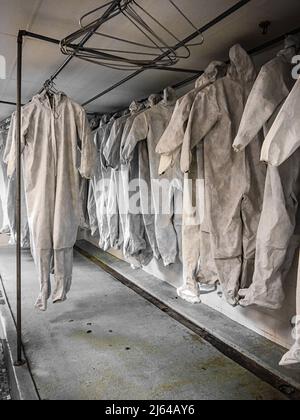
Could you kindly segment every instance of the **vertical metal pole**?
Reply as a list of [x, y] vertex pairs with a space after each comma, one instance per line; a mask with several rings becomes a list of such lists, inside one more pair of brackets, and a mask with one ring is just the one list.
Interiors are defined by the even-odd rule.
[[16, 365], [19, 366], [23, 364], [22, 357], [22, 304], [21, 299], [22, 295], [21, 266], [21, 108], [22, 86], [22, 70], [23, 36], [22, 30], [18, 33], [17, 46], [17, 105], [16, 124], [17, 128], [16, 133], [16, 155], [17, 153], [16, 166], [17, 187], [16, 196], [16, 223], [17, 233], [16, 256], [16, 272], [17, 304], [17, 356]]

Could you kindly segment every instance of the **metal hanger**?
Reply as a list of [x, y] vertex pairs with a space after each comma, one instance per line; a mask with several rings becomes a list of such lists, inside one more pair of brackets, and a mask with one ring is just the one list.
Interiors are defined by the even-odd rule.
[[[65, 55], [74, 56], [86, 61], [117, 70], [134, 70], [138, 68], [175, 66], [180, 59], [188, 59], [191, 55], [190, 47], [202, 45], [204, 41], [203, 35], [199, 30], [199, 35], [202, 39], [199, 43], [183, 45], [179, 52], [174, 50], [170, 44], [166, 39], [173, 39], [176, 43], [180, 42], [179, 38], [148, 10], [139, 4], [138, 0], [117, 0], [106, 3], [97, 8], [90, 11], [82, 16], [79, 21], [80, 29], [66, 38], [61, 43], [61, 50]], [[140, 42], [116, 36], [101, 31], [103, 24], [119, 15], [131, 23], [132, 27], [142, 35], [145, 40], [144, 42]], [[98, 27], [94, 34], [98, 36], [116, 41], [116, 47], [112, 48], [87, 48], [74, 43], [94, 27]], [[174, 0], [168, 0], [171, 7], [175, 8], [182, 18], [195, 29], [198, 30], [191, 20], [175, 2]], [[95, 19], [95, 16], [108, 7], [113, 10], [110, 14], [106, 12], [101, 16]], [[156, 60], [156, 57], [168, 52], [161, 60]], [[156, 32], [155, 27], [160, 28], [161, 34]], [[126, 50], [125, 45], [131, 46]]]
[[52, 96], [60, 92], [56, 89], [56, 85], [54, 81], [50, 79], [49, 79], [44, 83], [43, 87], [45, 92], [48, 94]]

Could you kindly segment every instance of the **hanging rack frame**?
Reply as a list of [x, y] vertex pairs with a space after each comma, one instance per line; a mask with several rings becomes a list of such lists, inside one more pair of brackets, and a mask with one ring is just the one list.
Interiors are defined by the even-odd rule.
[[[16, 262], [17, 312], [17, 353], [16, 366], [20, 366], [24, 364], [22, 356], [22, 272], [21, 249], [21, 175], [22, 171], [21, 162], [21, 129], [22, 85], [23, 44], [24, 38], [28, 37], [40, 40], [49, 43], [60, 45], [61, 41], [56, 39], [24, 30], [20, 30], [17, 39], [17, 80], [16, 121], [16, 139], [17, 145], [16, 149], [17, 153], [16, 166], [17, 189], [16, 196], [16, 223], [17, 231]], [[252, 0], [242, 0], [203, 27], [193, 33], [184, 40], [176, 45], [174, 49], [178, 49], [198, 37], [205, 31], [214, 26], [249, 3]], [[65, 61], [47, 81], [53, 82], [72, 60], [74, 56], [70, 55]], [[106, 19], [119, 5], [122, 0], [114, 0], [104, 14], [102, 19]], [[84, 37], [79, 45], [82, 46], [90, 39], [98, 28], [98, 25], [94, 25], [91, 29]], [[142, 68], [129, 76], [118, 84], [120, 85], [142, 73], [146, 69]], [[168, 56], [169, 52], [167, 50], [165, 53], [153, 60], [153, 64], [156, 65], [163, 58]], [[86, 102], [85, 106], [97, 99], [98, 96]], [[97, 23], [101, 25], [102, 21]], [[106, 93], [103, 93], [99, 96], [102, 96]], [[112, 88], [108, 91], [114, 90]]]
[[[8, 101], [0, 101], [2, 103], [9, 105], [16, 105], [16, 138], [17, 145], [16, 175], [17, 179], [16, 212], [17, 240], [16, 251], [17, 255], [16, 262], [17, 306], [17, 353], [16, 366], [20, 366], [24, 364], [22, 357], [22, 276], [21, 253], [21, 155], [21, 136], [22, 78], [23, 48], [24, 38], [31, 38], [56, 45], [60, 45], [61, 41], [56, 39], [24, 30], [20, 30], [17, 39], [17, 99], [16, 104]], [[252, 1], [250, 0], [241, 0], [233, 6], [204, 26], [196, 31], [172, 48], [175, 50], [179, 49], [222, 21]], [[151, 67], [146, 67], [134, 72], [102, 92], [85, 102], [82, 106], [86, 106], [91, 103], [129, 81], [138, 76], [145, 71], [150, 71]], [[174, 86], [176, 89], [184, 85], [190, 83], [202, 73], [197, 70], [173, 68], [164, 68], [158, 69], [159, 70], [178, 72], [194, 73], [194, 76]], [[75, 56], [69, 56], [53, 75], [49, 77], [48, 81], [53, 82], [67, 66]], [[253, 50], [253, 53], [257, 53], [263, 50], [271, 47], [281, 41], [285, 35], [265, 44]], [[91, 38], [97, 29], [94, 25], [90, 32], [86, 34], [78, 46], [83, 45]], [[121, 0], [114, 0], [111, 4], [107, 13], [111, 13], [111, 8], [116, 8]], [[168, 50], [165, 53], [153, 60], [154, 67], [163, 57], [168, 55]], [[293, 31], [295, 33], [300, 31], [300, 29]]]

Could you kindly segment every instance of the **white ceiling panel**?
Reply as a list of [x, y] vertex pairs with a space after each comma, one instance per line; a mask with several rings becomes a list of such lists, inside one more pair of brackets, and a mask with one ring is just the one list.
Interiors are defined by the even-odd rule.
[[108, 0], [53, 0], [43, 0], [39, 9], [39, 13], [32, 26], [32, 31], [34, 32], [43, 34], [54, 38], [61, 39], [80, 28], [79, 27], [79, 18], [88, 11], [108, 2]]
[[5, 34], [16, 35], [19, 29], [29, 29], [32, 22], [38, 12], [40, 4], [44, 0], [0, 0], [0, 33]]
[[[204, 34], [205, 42], [201, 47], [193, 47], [191, 57], [187, 60], [181, 60], [178, 66], [185, 68], [204, 69], [212, 59], [228, 59], [228, 48], [238, 41], [246, 48], [252, 48], [300, 26], [300, 0], [252, 0], [250, 3], [208, 31]], [[79, 28], [78, 20], [85, 12], [104, 4], [108, 0], [0, 0], [0, 53], [7, 58], [8, 80], [0, 82], [0, 100], [14, 100], [16, 88], [16, 36], [18, 29], [25, 29], [48, 36], [61, 39]], [[74, 58], [57, 79], [57, 86], [80, 103], [84, 102], [128, 75], [130, 72], [112, 70], [79, 60]], [[36, 40], [26, 39], [24, 48], [23, 89], [23, 102], [29, 100], [40, 88], [43, 83], [64, 61], [66, 57], [62, 55], [58, 46]], [[190, 75], [150, 70], [120, 87], [113, 92], [88, 106], [88, 110], [101, 112], [110, 111], [127, 106], [131, 100], [144, 97]], [[205, 24], [237, 2], [237, 0], [174, 0], [198, 28]], [[181, 39], [193, 32], [192, 28], [170, 5], [169, 0], [137, 0], [137, 3], [148, 10]], [[102, 30], [107, 33], [128, 38], [133, 37], [137, 41], [144, 42], [144, 38], [123, 15], [106, 23]], [[95, 35], [87, 45], [105, 48], [116, 48], [121, 46], [112, 41]], [[258, 25], [263, 20], [269, 20], [273, 23], [267, 36], [263, 36], [260, 31]], [[275, 50], [269, 51], [263, 57], [257, 57], [256, 61], [260, 64], [274, 55]], [[0, 106], [0, 120], [11, 112], [11, 107]]]
[[[16, 85], [16, 81], [10, 79], [5, 81], [1, 80], [0, 81], [0, 92], [2, 87], [3, 91], [3, 96], [1, 95], [6, 100], [10, 102], [15, 102], [16, 98], [16, 91], [17, 87]], [[29, 82], [24, 80], [22, 84], [22, 93], [23, 98], [30, 98], [40, 89], [36, 87], [38, 85], [34, 82]]]

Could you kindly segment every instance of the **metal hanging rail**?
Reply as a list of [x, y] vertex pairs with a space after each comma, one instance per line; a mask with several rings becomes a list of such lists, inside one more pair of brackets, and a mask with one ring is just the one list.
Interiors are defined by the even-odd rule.
[[[17, 181], [16, 214], [17, 236], [17, 261], [16, 265], [17, 297], [17, 358], [16, 365], [19, 366], [23, 364], [22, 357], [22, 295], [21, 248], [21, 116], [22, 78], [23, 46], [24, 37], [28, 37], [55, 44], [60, 46], [60, 41], [56, 39], [30, 32], [22, 30], [18, 32], [17, 44], [18, 48], [17, 71], [17, 100], [16, 104], [17, 108], [16, 118], [17, 161], [16, 169]], [[250, 0], [244, 0], [238, 2], [233, 6], [204, 26], [176, 45], [173, 49], [177, 50], [194, 39], [201, 33], [205, 32], [225, 19], [252, 1]], [[148, 66], [138, 70], [84, 103], [83, 106], [87, 105], [110, 92], [147, 70], [152, 69]], [[164, 68], [162, 70], [192, 73], [196, 73], [196, 76], [180, 83], [176, 87], [180, 87], [194, 80], [201, 72], [189, 69]], [[252, 50], [250, 53], [255, 54], [276, 44], [284, 39], [285, 35], [278, 38]], [[70, 56], [48, 80], [53, 82], [75, 56]], [[97, 28], [94, 27], [83, 39], [79, 45], [86, 43], [93, 35]], [[120, 0], [115, 0], [109, 8], [110, 12], [119, 6]], [[153, 61], [154, 64], [169, 54], [167, 50], [166, 52]], [[6, 101], [0, 101], [0, 103], [15, 105], [14, 103]], [[300, 32], [299, 28], [293, 31], [292, 33]]]
[[[175, 67], [171, 67], [167, 68], [163, 67], [154, 67], [147, 70], [158, 70], [171, 72], [184, 73], [190, 73], [195, 75], [189, 78], [177, 83], [172, 87], [175, 89], [179, 89], [195, 81], [199, 77], [203, 74], [203, 71], [192, 69], [187, 69]], [[298, 27], [293, 30], [278, 37], [248, 51], [248, 55], [256, 55], [284, 41], [285, 37], [289, 34], [294, 35], [300, 33], [300, 27]], [[22, 31], [23, 36], [30, 37], [51, 43], [59, 45], [60, 41], [59, 40], [34, 33], [26, 31]], [[0, 104], [16, 106], [16, 102], [0, 100]], [[54, 80], [54, 74], [48, 80]], [[116, 84], [116, 89], [120, 85]], [[63, 69], [61, 65], [61, 72]]]
[[[280, 43], [284, 41], [287, 35], [295, 35], [300, 33], [300, 27], [298, 27], [293, 30], [263, 44], [248, 51], [249, 56], [250, 55], [256, 55], [266, 50], [271, 48]], [[198, 75], [194, 76], [191, 77], [178, 83], [173, 86], [174, 89], [178, 89], [193, 82], [194, 81], [202, 74], [200, 72]]]
[[[22, 73], [23, 51], [23, 43], [24, 37], [29, 37], [58, 45], [61, 43], [58, 40], [31, 32], [22, 30], [18, 32], [17, 45], [17, 101], [16, 124], [17, 128], [16, 132], [17, 150], [16, 174], [17, 180], [16, 209], [17, 243], [16, 250], [17, 254], [16, 265], [17, 301], [17, 356], [16, 365], [19, 366], [23, 364], [22, 355], [22, 277], [21, 254], [21, 163], [21, 109], [22, 105], [21, 101], [22, 93]], [[175, 46], [176, 50], [193, 40], [204, 32], [216, 25], [229, 16], [237, 11], [244, 6], [248, 4], [252, 0], [242, 0], [210, 22], [202, 28], [195, 32]], [[71, 55], [48, 80], [54, 81], [57, 77], [66, 67], [73, 57]], [[104, 20], [109, 14], [119, 6], [121, 0], [114, 0], [103, 16]], [[142, 69], [132, 74], [116, 85], [119, 86], [127, 81], [132, 79], [146, 70]], [[99, 26], [95, 26], [83, 39], [80, 44], [86, 43], [92, 36]], [[114, 89], [115, 87], [113, 86], [85, 103], [83, 106], [88, 104]], [[168, 56], [169, 52], [167, 51], [152, 62], [155, 64], [164, 57]]]

